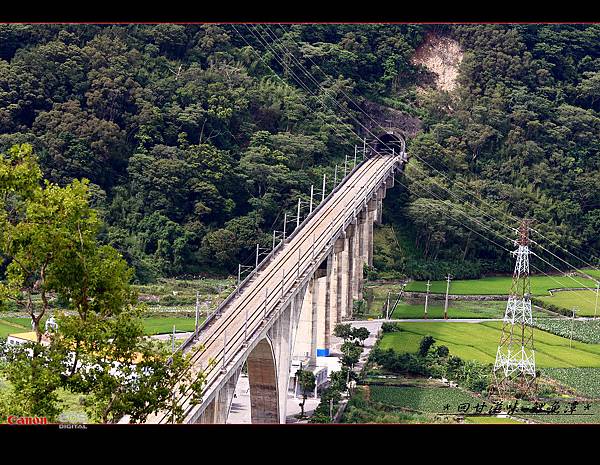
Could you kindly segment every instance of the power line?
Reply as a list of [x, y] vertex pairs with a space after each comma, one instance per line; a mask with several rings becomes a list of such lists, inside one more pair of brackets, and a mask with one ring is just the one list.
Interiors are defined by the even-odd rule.
[[[318, 98], [320, 97], [310, 90], [310, 89], [295, 72], [290, 69], [289, 66], [284, 63], [282, 59], [280, 59], [276, 51], [269, 45], [267, 41], [258, 36], [249, 26], [246, 26], [250, 32], [261, 44], [267, 48], [273, 53], [276, 60], [282, 67], [287, 68], [292, 76], [300, 86], [312, 95]], [[389, 145], [384, 142], [377, 136], [352, 115], [348, 111], [348, 110], [342, 107], [336, 99], [332, 99], [340, 109], [350, 115], [350, 117], [370, 134], [374, 136], [376, 140], [377, 140], [384, 145], [390, 149]], [[482, 210], [478, 210], [484, 215], [482, 216], [490, 218], [495, 222], [511, 231], [516, 231], [516, 229], [506, 225], [502, 221], [495, 217], [489, 214]], [[307, 76], [309, 76], [317, 85], [320, 89], [324, 89], [316, 80], [295, 58], [292, 53], [290, 56], [297, 62]], [[459, 198], [456, 194], [440, 185], [443, 190], [452, 196], [460, 201], [464, 200]], [[426, 164], [445, 178], [449, 180], [446, 176], [441, 173], [425, 161]], [[482, 224], [471, 217], [463, 212], [462, 213], [468, 218], [477, 223]], [[487, 204], [487, 202], [471, 193], [474, 198], [478, 198], [481, 202]], [[577, 268], [565, 261], [565, 262], [574, 269], [579, 271]], [[538, 244], [538, 245], [542, 250], [550, 252], [542, 246]], [[376, 121], [363, 111], [371, 120], [378, 124]], [[581, 283], [572, 277], [568, 277], [581, 285]], [[334, 114], [334, 115], [342, 124], [346, 124], [340, 120], [341, 119]], [[345, 94], [342, 89], [342, 93], [351, 101], [353, 100]], [[503, 213], [506, 217], [511, 218], [511, 215]], [[324, 99], [323, 98], [322, 102], [325, 106]], [[281, 48], [285, 50], [285, 47], [281, 47]], [[419, 156], [415, 158], [420, 159]], [[277, 39], [276, 35], [274, 39]], [[461, 188], [465, 193], [465, 190]], [[359, 108], [358, 105], [354, 104]], [[437, 198], [436, 196], [433, 197]], [[319, 66], [315, 64], [318, 67]]]
[[[515, 223], [518, 219], [511, 214], [497, 208], [471, 192], [469, 192], [459, 187], [462, 191], [470, 195], [482, 203], [491, 207]], [[287, 50], [292, 58], [304, 72], [319, 88], [323, 89], [319, 82], [314, 77], [293, 55], [284, 45], [279, 45], [282, 49]], [[347, 95], [343, 89], [339, 91], [363, 114], [373, 122], [380, 128], [383, 129], [381, 125], [358, 105], [351, 97]], [[576, 256], [545, 236], [540, 231], [534, 231], [549, 242], [566, 251], [572, 256], [590, 267], [596, 269], [598, 269], [586, 261]], [[276, 41], [282, 42], [271, 29], [268, 25], [263, 25], [263, 29], [267, 29], [271, 38]], [[425, 161], [415, 155], [415, 157], [426, 164], [437, 173], [441, 175], [449, 181], [448, 177]], [[308, 59], [316, 66], [323, 76], [328, 77], [309, 55]], [[553, 255], [561, 260], [569, 266], [577, 271], [582, 271], [554, 254]], [[484, 215], [497, 221], [498, 219], [482, 211]], [[500, 222], [500, 224], [515, 232], [516, 229], [505, 225]], [[544, 250], [552, 254], [553, 253], [538, 244], [536, 244]], [[449, 189], [444, 189], [453, 196], [454, 194]], [[360, 125], [372, 134], [370, 131], [359, 122]], [[342, 110], [347, 112], [347, 110], [339, 105]], [[508, 201], [509, 205], [515, 205]]]

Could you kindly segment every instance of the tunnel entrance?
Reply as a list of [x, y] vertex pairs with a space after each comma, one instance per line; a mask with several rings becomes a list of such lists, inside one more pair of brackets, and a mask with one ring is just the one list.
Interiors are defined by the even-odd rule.
[[377, 137], [374, 145], [375, 151], [380, 154], [390, 154], [394, 153], [398, 154], [402, 152], [404, 144], [404, 142], [401, 136], [390, 133], [386, 133]]

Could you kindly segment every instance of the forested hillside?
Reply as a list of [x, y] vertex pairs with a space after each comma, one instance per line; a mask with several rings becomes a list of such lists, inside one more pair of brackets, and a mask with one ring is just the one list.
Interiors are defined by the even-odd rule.
[[[308, 196], [311, 184], [320, 185], [321, 176], [352, 151], [365, 116], [357, 106], [372, 101], [421, 119], [422, 131], [407, 143], [413, 159], [401, 186], [386, 201], [386, 213], [398, 236], [374, 264], [381, 270], [437, 276], [451, 270], [459, 275], [510, 269], [510, 257], [470, 229], [489, 235], [479, 224], [444, 213], [456, 209], [487, 222], [470, 204], [479, 205], [476, 196], [515, 216], [532, 215], [546, 236], [585, 253], [588, 260], [600, 250], [600, 162], [597, 137], [600, 127], [600, 26], [299, 25], [295, 26], [165, 25], [0, 25], [0, 152], [25, 141], [32, 144], [46, 178], [62, 185], [76, 178], [90, 179], [94, 203], [105, 223], [101, 239], [117, 248], [134, 268], [141, 283], [162, 276], [229, 273], [252, 254], [257, 242], [270, 246], [274, 224], [279, 228], [284, 207], [291, 212], [299, 195]], [[453, 38], [464, 52], [456, 88], [450, 91], [433, 88], [429, 71], [411, 60], [419, 46], [431, 33]]]

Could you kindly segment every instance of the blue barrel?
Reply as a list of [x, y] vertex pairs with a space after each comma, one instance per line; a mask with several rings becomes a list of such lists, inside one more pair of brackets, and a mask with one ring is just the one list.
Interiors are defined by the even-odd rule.
[[316, 352], [317, 357], [325, 357], [329, 356], [329, 349], [317, 349]]

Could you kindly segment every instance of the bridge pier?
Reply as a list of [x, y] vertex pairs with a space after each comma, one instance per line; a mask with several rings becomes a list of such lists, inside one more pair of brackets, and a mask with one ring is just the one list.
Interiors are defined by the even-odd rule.
[[226, 422], [232, 402], [237, 383], [242, 370], [241, 365], [239, 368], [231, 372], [231, 376], [222, 388], [217, 393], [211, 402], [210, 402], [196, 421], [196, 423], [205, 424], [223, 424]]
[[279, 423], [280, 400], [278, 394], [279, 379], [275, 359], [274, 348], [271, 342], [273, 339], [267, 337], [261, 340], [248, 357], [247, 361], [251, 408], [251, 419], [253, 424]]
[[[194, 406], [181, 395], [186, 414], [185, 422], [225, 423], [230, 409], [235, 388], [243, 366], [247, 361], [250, 389], [252, 423], [285, 423], [292, 354], [308, 355], [311, 362], [316, 362], [316, 348], [330, 348], [333, 330], [337, 322], [352, 316], [354, 300], [362, 299], [364, 264], [373, 265], [373, 224], [382, 222], [382, 207], [386, 189], [394, 185], [393, 174], [405, 160], [376, 155], [357, 168], [355, 180], [343, 185], [332, 197], [336, 207], [323, 209], [322, 216], [314, 216], [279, 249], [275, 251], [271, 261], [258, 269], [256, 277], [243, 284], [241, 293], [229, 297], [219, 309], [220, 319], [213, 318], [203, 329], [201, 337], [186, 342], [182, 350], [190, 352], [195, 346], [203, 351], [193, 365], [199, 370], [213, 359], [219, 363], [220, 371], [212, 371], [203, 397], [206, 401]], [[153, 416], [148, 422], [166, 422], [161, 412]]]
[[332, 267], [331, 290], [331, 299], [330, 303], [332, 307], [330, 314], [331, 316], [331, 324], [330, 328], [332, 333], [336, 324], [342, 320], [342, 314], [343, 312], [342, 305], [345, 301], [344, 297], [343, 283], [344, 279], [343, 264], [345, 245], [345, 234], [335, 241], [332, 253]]
[[356, 272], [356, 241], [357, 243], [356, 224], [356, 218], [348, 227], [346, 230], [346, 235], [348, 239], [348, 246], [346, 249], [345, 253], [348, 262], [347, 273], [348, 286], [346, 290], [346, 312], [344, 317], [347, 318], [352, 316], [352, 304], [357, 297]]

